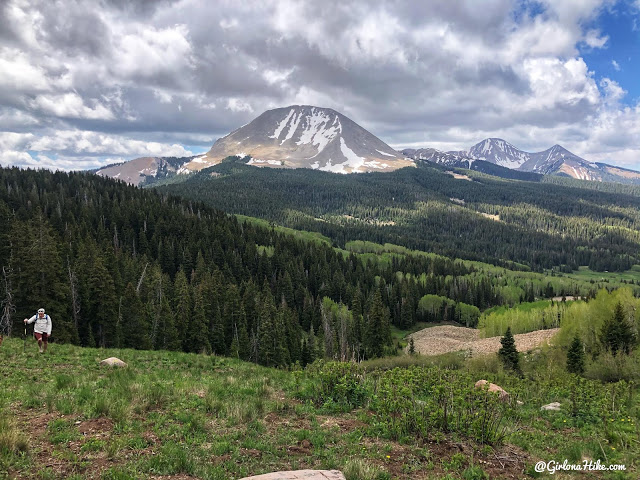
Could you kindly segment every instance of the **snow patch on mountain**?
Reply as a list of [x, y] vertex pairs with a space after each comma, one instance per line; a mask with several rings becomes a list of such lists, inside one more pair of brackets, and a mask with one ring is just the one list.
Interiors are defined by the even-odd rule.
[[288, 115], [285, 118], [285, 119], [280, 122], [274, 131], [274, 133], [268, 137], [271, 138], [278, 139], [282, 131], [286, 126], [291, 116], [295, 113], [295, 109], [292, 108]]
[[306, 128], [301, 134], [299, 139], [296, 145], [310, 144], [318, 146], [318, 154], [324, 150], [329, 142], [342, 132], [342, 127], [339, 118], [336, 116], [332, 118], [324, 112], [311, 108], [311, 115], [306, 117]]
[[392, 154], [386, 153], [377, 149], [375, 150], [382, 155], [392, 157], [396, 157], [396, 155]]
[[347, 160], [343, 165], [351, 167], [353, 173], [359, 172], [359, 168], [363, 166], [365, 162], [365, 159], [355, 154], [346, 144], [343, 138], [340, 136], [340, 147], [343, 154]]

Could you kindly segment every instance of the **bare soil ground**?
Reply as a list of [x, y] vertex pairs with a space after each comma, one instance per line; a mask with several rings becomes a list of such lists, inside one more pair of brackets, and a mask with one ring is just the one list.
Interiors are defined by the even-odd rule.
[[[478, 330], [469, 328], [445, 325], [427, 328], [411, 334], [408, 338], [413, 338], [416, 351], [425, 355], [436, 355], [463, 350], [469, 350], [475, 355], [495, 353], [500, 349], [500, 337], [480, 338]], [[528, 351], [550, 342], [552, 338], [560, 329], [539, 330], [530, 333], [514, 335], [517, 351]]]

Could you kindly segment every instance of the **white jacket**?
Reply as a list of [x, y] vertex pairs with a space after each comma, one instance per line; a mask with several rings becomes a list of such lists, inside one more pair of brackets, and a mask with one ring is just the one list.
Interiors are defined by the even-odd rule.
[[28, 319], [27, 323], [30, 324], [35, 322], [34, 329], [34, 333], [45, 333], [50, 336], [52, 327], [51, 317], [46, 313], [43, 318], [40, 318], [38, 314], [37, 314]]

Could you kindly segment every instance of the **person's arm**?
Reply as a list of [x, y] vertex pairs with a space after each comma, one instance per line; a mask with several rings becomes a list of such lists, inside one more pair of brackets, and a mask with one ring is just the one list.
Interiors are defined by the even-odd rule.
[[29, 324], [33, 323], [37, 319], [37, 315], [35, 315], [28, 319], [24, 319], [27, 321], [25, 323]]
[[47, 316], [48, 320], [47, 329], [47, 336], [50, 336], [51, 334], [52, 328], [52, 324], [51, 317], [49, 316]]

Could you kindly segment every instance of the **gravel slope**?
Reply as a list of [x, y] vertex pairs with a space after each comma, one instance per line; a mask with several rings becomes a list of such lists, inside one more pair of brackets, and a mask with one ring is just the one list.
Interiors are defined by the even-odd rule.
[[[480, 338], [478, 330], [469, 328], [453, 326], [438, 326], [423, 329], [408, 336], [414, 339], [415, 351], [427, 355], [436, 355], [463, 350], [470, 350], [474, 355], [496, 353], [501, 346], [500, 337]], [[524, 334], [514, 335], [517, 350], [523, 352], [528, 351], [546, 343], [550, 343], [551, 338], [560, 330], [556, 329], [540, 330]]]

